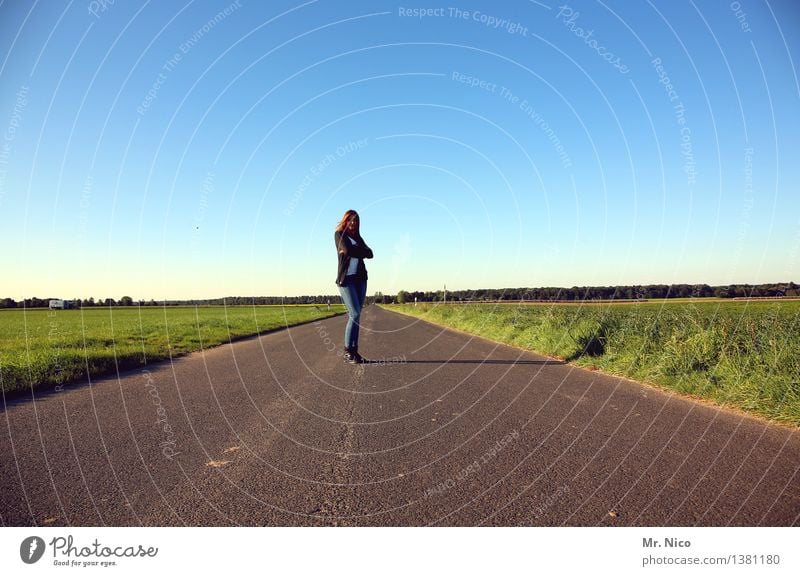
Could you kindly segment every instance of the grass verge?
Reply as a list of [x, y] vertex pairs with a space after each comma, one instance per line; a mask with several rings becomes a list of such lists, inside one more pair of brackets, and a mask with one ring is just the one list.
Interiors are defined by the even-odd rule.
[[266, 332], [312, 321], [344, 312], [343, 305], [333, 305], [329, 311], [326, 306], [275, 306], [135, 307], [96, 308], [77, 310], [0, 310], [0, 386], [5, 394], [14, 394], [34, 388], [59, 387], [91, 377], [113, 374], [120, 370], [129, 369]]
[[556, 304], [423, 304], [385, 305], [386, 309], [418, 317], [431, 322], [567, 361], [586, 368], [595, 369], [641, 381], [720, 405], [737, 408], [794, 427], [800, 426], [800, 301], [776, 301], [760, 302], [651, 301], [639, 304], [564, 305]]

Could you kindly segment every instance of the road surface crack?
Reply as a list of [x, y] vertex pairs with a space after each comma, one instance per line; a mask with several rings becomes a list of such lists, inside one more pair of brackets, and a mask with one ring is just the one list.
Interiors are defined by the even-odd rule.
[[336, 526], [342, 526], [357, 525], [348, 518], [353, 516], [358, 512], [351, 505], [350, 484], [353, 472], [351, 462], [355, 446], [355, 427], [353, 423], [356, 405], [357, 391], [363, 388], [365, 370], [363, 366], [359, 365], [354, 367], [353, 376], [353, 392], [350, 396], [344, 413], [342, 429], [336, 439], [334, 447], [335, 451], [332, 472], [333, 482], [330, 488], [330, 494], [312, 514], [322, 517], [329, 521]]

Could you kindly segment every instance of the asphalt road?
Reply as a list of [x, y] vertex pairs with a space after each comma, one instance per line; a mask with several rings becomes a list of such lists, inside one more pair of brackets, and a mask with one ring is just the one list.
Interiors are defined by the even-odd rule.
[[635, 382], [591, 372], [373, 307], [365, 311], [360, 352], [374, 362], [361, 366], [345, 365], [333, 347], [341, 342], [345, 318], [338, 317], [223, 346], [95, 382], [7, 403], [0, 419], [0, 521], [7, 526], [337, 525], [548, 526], [781, 526], [800, 525], [800, 433], [658, 391]]

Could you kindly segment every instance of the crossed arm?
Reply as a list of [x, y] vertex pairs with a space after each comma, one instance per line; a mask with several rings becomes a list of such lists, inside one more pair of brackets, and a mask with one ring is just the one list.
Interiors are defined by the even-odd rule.
[[347, 240], [346, 236], [342, 233], [337, 233], [336, 236], [337, 249], [340, 254], [344, 254], [352, 258], [373, 258], [373, 252], [363, 241], [363, 239], [359, 239], [359, 243], [354, 245]]

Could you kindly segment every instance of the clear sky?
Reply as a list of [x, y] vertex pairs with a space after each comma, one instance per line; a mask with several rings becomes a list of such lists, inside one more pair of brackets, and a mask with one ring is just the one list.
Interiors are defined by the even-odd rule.
[[4, 0], [0, 6], [0, 236], [3, 249], [0, 297], [204, 298], [231, 295], [336, 294], [333, 228], [347, 208], [360, 211], [364, 238], [373, 249], [368, 292], [408, 290], [667, 283], [752, 283], [800, 280], [800, 84], [800, 6], [795, 0], [730, 2], [509, 0], [504, 2], [276, 1], [76, 2]]

